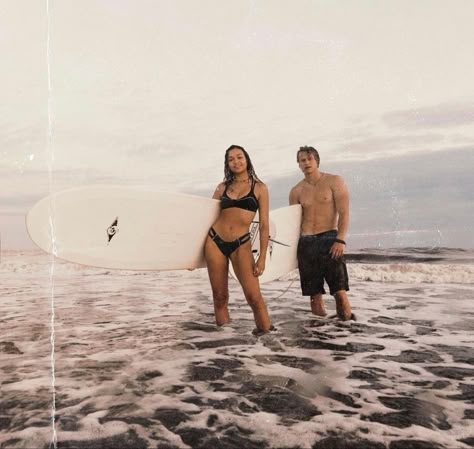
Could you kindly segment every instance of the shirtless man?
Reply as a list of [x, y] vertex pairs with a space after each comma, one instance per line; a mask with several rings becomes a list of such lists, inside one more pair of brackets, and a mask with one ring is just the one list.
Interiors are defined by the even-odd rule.
[[305, 145], [297, 153], [297, 162], [304, 175], [304, 179], [294, 186], [290, 191], [289, 200], [290, 205], [301, 204], [303, 212], [301, 231], [297, 252], [302, 294], [310, 297], [312, 314], [325, 317], [326, 313], [323, 297], [325, 279], [329, 287], [330, 294], [335, 296], [337, 316], [344, 321], [354, 319], [346, 292], [349, 291], [348, 276], [344, 258], [345, 240], [349, 222], [349, 193], [343, 178], [339, 176], [321, 172], [319, 168], [320, 157], [316, 149]]

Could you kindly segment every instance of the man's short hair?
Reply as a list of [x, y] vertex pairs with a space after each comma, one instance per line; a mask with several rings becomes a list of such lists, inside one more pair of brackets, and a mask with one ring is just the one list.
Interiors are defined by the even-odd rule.
[[314, 158], [317, 162], [318, 167], [319, 167], [320, 161], [320, 157], [318, 152], [314, 147], [308, 146], [301, 146], [297, 153], [297, 162], [299, 162], [299, 156], [301, 152], [305, 152], [308, 155], [312, 154]]

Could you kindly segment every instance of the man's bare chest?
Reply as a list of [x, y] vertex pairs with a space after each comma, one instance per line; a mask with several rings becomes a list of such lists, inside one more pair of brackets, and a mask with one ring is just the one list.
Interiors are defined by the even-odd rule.
[[304, 186], [300, 193], [300, 202], [303, 207], [327, 207], [334, 203], [334, 198], [332, 190], [327, 186], [321, 186], [317, 188], [310, 186]]

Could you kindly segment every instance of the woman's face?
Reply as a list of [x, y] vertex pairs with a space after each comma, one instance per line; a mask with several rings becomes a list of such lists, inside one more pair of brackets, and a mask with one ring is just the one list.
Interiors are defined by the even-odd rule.
[[232, 173], [237, 174], [242, 173], [247, 171], [247, 163], [245, 155], [241, 149], [236, 149], [229, 150], [227, 157], [227, 161], [229, 168]]

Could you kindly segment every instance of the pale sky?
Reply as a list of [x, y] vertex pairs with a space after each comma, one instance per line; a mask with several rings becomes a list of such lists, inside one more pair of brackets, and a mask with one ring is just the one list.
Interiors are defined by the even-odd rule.
[[[375, 210], [371, 208], [384, 185], [373, 183], [371, 167], [377, 167], [377, 176], [390, 177], [394, 160], [401, 171], [393, 182], [425, 176], [421, 164], [402, 163], [430, 153], [431, 182], [439, 176], [458, 187], [442, 191], [446, 214], [455, 214], [461, 233], [473, 216], [472, 184], [456, 184], [460, 174], [470, 174], [474, 142], [474, 28], [474, 2], [468, 0], [319, 1], [315, 0], [194, 1], [130, 0], [45, 0], [41, 2], [0, 0], [0, 53], [3, 59], [0, 74], [0, 228], [3, 247], [31, 247], [23, 227], [24, 215], [35, 202], [47, 193], [75, 186], [98, 183], [147, 185], [164, 190], [211, 195], [216, 184], [223, 178], [223, 153], [232, 142], [246, 147], [260, 177], [273, 187], [273, 207], [285, 206], [286, 192], [300, 176], [294, 156], [300, 145], [313, 145], [321, 152], [323, 172], [333, 167], [349, 175], [348, 184], [358, 195], [352, 195], [353, 234], [362, 233], [362, 223], [370, 223]], [[408, 231], [429, 225], [415, 181], [410, 192], [402, 188], [403, 195], [386, 190], [398, 217], [413, 210], [402, 230]], [[387, 222], [373, 233], [397, 231], [395, 223]], [[449, 159], [450, 152], [456, 152], [456, 168], [443, 166]], [[359, 162], [366, 168], [362, 181], [356, 176]], [[421, 210], [408, 208], [405, 201], [419, 201]], [[429, 245], [423, 234], [419, 234], [419, 245]], [[439, 242], [456, 246], [455, 239]], [[445, 221], [432, 218], [438, 228]], [[458, 204], [459, 210], [451, 211], [451, 204]]]

